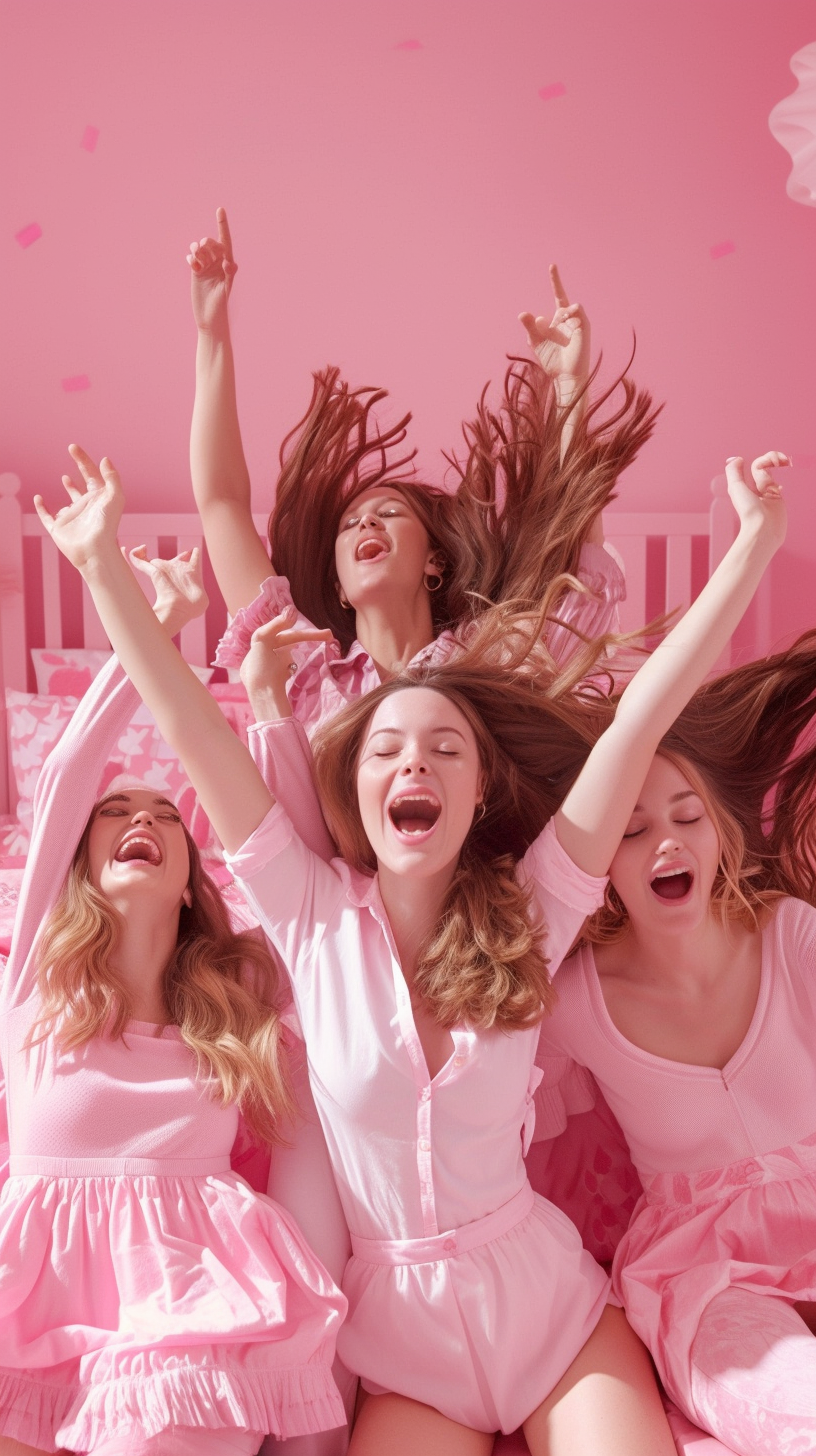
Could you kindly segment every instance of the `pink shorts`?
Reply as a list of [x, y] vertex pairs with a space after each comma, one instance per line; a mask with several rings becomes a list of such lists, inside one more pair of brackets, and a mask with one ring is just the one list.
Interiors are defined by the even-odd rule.
[[216, 1430], [190, 1427], [172, 1427], [152, 1437], [115, 1436], [94, 1447], [91, 1453], [83, 1453], [83, 1456], [255, 1456], [264, 1438], [262, 1433], [230, 1428]]

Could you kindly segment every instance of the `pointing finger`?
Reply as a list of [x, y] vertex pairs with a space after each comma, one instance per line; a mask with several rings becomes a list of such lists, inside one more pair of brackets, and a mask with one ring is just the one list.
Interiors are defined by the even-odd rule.
[[233, 261], [232, 243], [226, 211], [223, 207], [218, 207], [216, 214], [219, 241], [223, 246], [229, 260]]
[[549, 270], [550, 278], [556, 303], [560, 307], [569, 307], [569, 301], [556, 264], [551, 264]]

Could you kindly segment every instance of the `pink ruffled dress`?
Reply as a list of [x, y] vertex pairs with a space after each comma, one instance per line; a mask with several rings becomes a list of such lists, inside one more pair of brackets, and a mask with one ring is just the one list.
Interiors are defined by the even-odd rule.
[[[395, 1391], [432, 1406], [475, 1430], [512, 1432], [545, 1399], [583, 1346], [607, 1303], [609, 1282], [563, 1213], [532, 1192], [523, 1167], [523, 1148], [531, 1134], [537, 1028], [511, 1033], [453, 1027], [451, 1057], [435, 1077], [430, 1077], [377, 883], [335, 859], [329, 864], [305, 847], [278, 804], [230, 864], [289, 969], [305, 1041], [312, 1084], [353, 1246], [343, 1283], [350, 1310], [338, 1340], [338, 1354], [371, 1391]], [[604, 883], [578, 872], [548, 827], [527, 853], [519, 872], [532, 880], [539, 908], [549, 928], [548, 953], [555, 968], [586, 917], [602, 899]], [[263, 724], [249, 735], [275, 731]]]
[[744, 1042], [723, 1069], [667, 1061], [636, 1047], [617, 1030], [607, 1011], [591, 950], [583, 947], [558, 973], [559, 1004], [543, 1024], [537, 1061], [544, 1077], [537, 1093], [538, 1131], [546, 1131], [565, 1086], [570, 1097], [591, 1097], [594, 1078], [626, 1135], [644, 1192], [615, 1256], [612, 1281], [632, 1324], [651, 1351], [666, 1389], [689, 1417], [739, 1453], [787, 1456], [816, 1451], [816, 1342], [793, 1307], [796, 1302], [816, 1302], [816, 910], [799, 900], [785, 899], [762, 932], [762, 974], [756, 1009]]
[[[294, 716], [302, 722], [311, 738], [324, 721], [381, 683], [377, 668], [362, 644], [355, 642], [344, 657], [337, 642], [333, 640], [327, 643], [305, 644], [292, 649], [297, 668], [287, 688]], [[557, 662], [566, 663], [577, 645], [572, 626], [590, 639], [617, 629], [617, 604], [625, 598], [625, 579], [616, 559], [603, 547], [590, 543], [581, 548], [578, 576], [590, 594], [567, 591], [557, 611], [561, 625], [550, 624], [547, 639], [548, 648]], [[257, 598], [235, 615], [218, 647], [214, 663], [223, 668], [238, 668], [249, 649], [252, 633], [293, 603], [287, 578], [271, 576], [264, 582]], [[409, 666], [444, 663], [461, 649], [453, 633], [445, 631], [413, 658]], [[308, 627], [312, 624], [298, 612], [297, 625]]]
[[41, 774], [36, 797], [36, 824], [0, 1006], [0, 1056], [6, 1083], [10, 1149], [9, 1176], [0, 1195], [0, 1433], [45, 1450], [90, 1451], [115, 1435], [141, 1441], [176, 1426], [221, 1431], [247, 1430], [287, 1437], [329, 1428], [346, 1420], [330, 1370], [345, 1303], [288, 1215], [231, 1171], [230, 1157], [238, 1128], [238, 1111], [213, 1100], [176, 1028], [132, 1022], [118, 1041], [101, 1036], [73, 1051], [62, 1050], [51, 1035], [29, 1051], [23, 1045], [39, 1013], [36, 935], [58, 894], [95, 796], [96, 784], [109, 750], [133, 710], [133, 691], [114, 662], [91, 689]]

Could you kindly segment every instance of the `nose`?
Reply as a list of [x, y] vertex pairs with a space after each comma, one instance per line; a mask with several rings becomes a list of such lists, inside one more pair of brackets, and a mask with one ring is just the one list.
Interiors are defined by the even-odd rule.
[[384, 529], [383, 525], [378, 516], [372, 513], [363, 513], [360, 518], [359, 527], [360, 531], [373, 528], [377, 529]]
[[678, 851], [682, 848], [682, 839], [675, 831], [668, 831], [660, 840], [657, 846], [657, 854], [665, 854]]
[[424, 775], [428, 773], [428, 767], [425, 758], [418, 746], [408, 749], [400, 769], [400, 774], [405, 777], [417, 774]]
[[134, 824], [153, 824], [154, 820], [153, 816], [150, 810], [146, 809], [142, 809], [133, 814], [131, 822]]

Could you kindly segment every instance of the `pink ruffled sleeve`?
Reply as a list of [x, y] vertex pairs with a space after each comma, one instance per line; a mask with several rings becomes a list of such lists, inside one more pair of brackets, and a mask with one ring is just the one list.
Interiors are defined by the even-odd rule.
[[592, 543], [585, 543], [581, 550], [577, 577], [591, 592], [589, 596], [573, 590], [566, 593], [558, 607], [558, 617], [565, 625], [549, 625], [546, 644], [559, 666], [567, 663], [581, 643], [569, 629], [574, 628], [589, 639], [619, 630], [618, 605], [626, 596], [625, 577], [619, 562], [609, 549]]
[[[288, 578], [281, 576], [270, 576], [263, 582], [258, 596], [246, 607], [240, 609], [231, 620], [217, 647], [214, 662], [215, 666], [226, 668], [238, 668], [249, 650], [252, 634], [293, 603]], [[313, 624], [298, 611], [295, 626], [311, 628]]]

